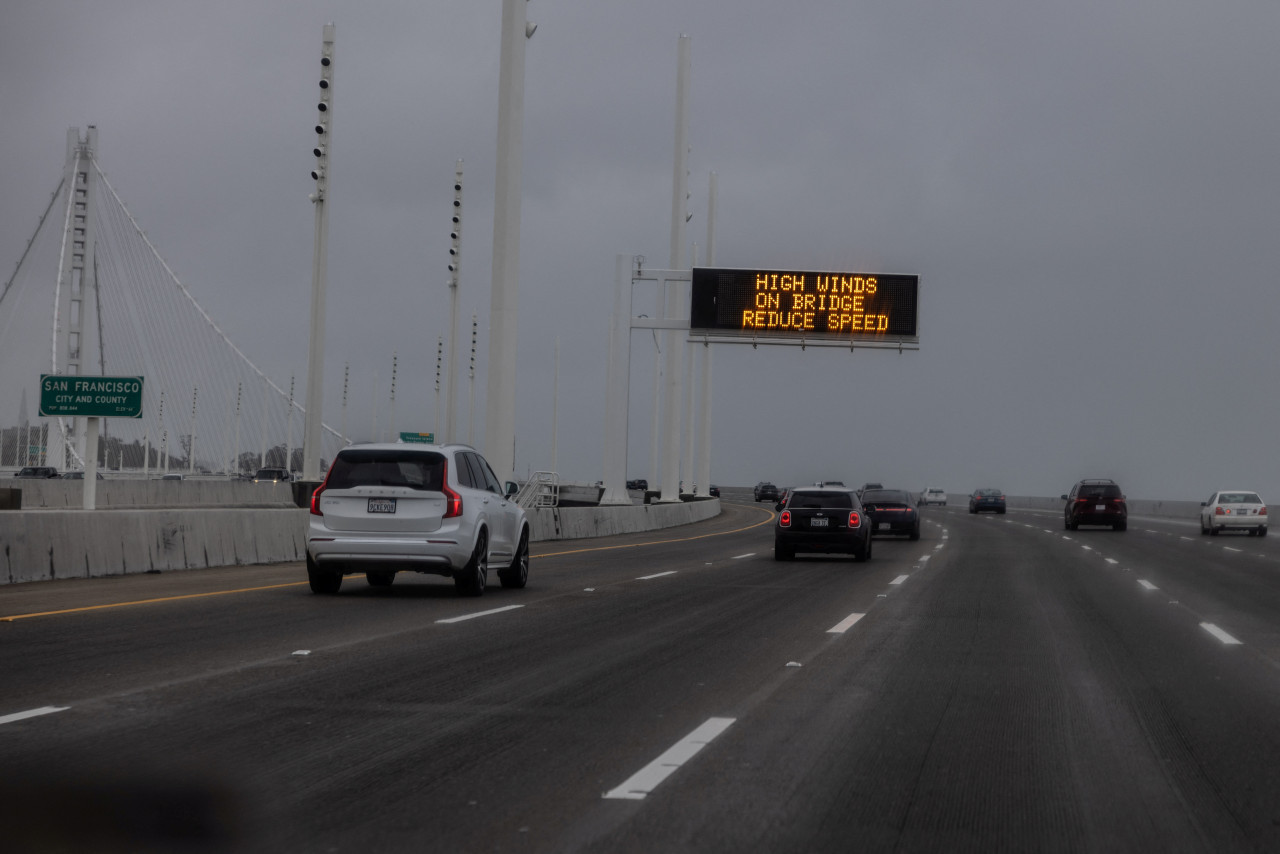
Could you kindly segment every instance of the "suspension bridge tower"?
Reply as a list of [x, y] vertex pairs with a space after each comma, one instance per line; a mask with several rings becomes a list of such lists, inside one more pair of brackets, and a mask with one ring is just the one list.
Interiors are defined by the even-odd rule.
[[[84, 369], [92, 354], [101, 354], [101, 332], [98, 293], [96, 280], [94, 216], [98, 184], [94, 162], [97, 145], [97, 127], [90, 124], [83, 139], [78, 128], [69, 129], [67, 135], [67, 155], [62, 186], [71, 194], [64, 217], [61, 257], [55, 295], [51, 374], [103, 373], [101, 364]], [[81, 417], [69, 421], [65, 434], [60, 430], [49, 431], [49, 461], [60, 469], [72, 468], [72, 450], [76, 459], [84, 460], [85, 424]]]

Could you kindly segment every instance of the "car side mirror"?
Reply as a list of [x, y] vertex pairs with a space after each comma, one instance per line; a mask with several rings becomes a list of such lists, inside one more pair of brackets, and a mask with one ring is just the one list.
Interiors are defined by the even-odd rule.
[[1205, 507], [1207, 506], [1207, 502], [1203, 502], [1204, 501], [1200, 502], [1200, 504], [1201, 507]]
[[509, 497], [516, 495], [519, 491], [519, 484], [513, 481], [507, 481], [505, 484], [505, 495]]
[[775, 505], [775, 511], [782, 511], [785, 507], [785, 502], [780, 502]]
[[1061, 500], [1068, 500], [1068, 496], [1065, 494], [1064, 494], [1060, 496]]

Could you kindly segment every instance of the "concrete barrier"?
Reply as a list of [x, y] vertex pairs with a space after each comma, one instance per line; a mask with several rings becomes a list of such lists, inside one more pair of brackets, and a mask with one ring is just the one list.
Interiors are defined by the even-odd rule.
[[[96, 483], [95, 498], [98, 509], [241, 507], [294, 507], [293, 491], [291, 482], [266, 483], [238, 480], [193, 478], [180, 481], [116, 478], [107, 477]], [[11, 480], [7, 485], [22, 489], [22, 507], [29, 509], [76, 509], [82, 507], [84, 483], [80, 480], [44, 479]]]
[[537, 508], [527, 511], [533, 541], [586, 538], [649, 531], [689, 524], [717, 516], [721, 511], [719, 498], [678, 503], [621, 506]]
[[173, 570], [300, 560], [304, 559], [307, 510], [276, 508], [243, 509], [231, 508], [198, 509], [0, 512], [0, 582], [11, 583], [78, 577], [95, 577], [163, 570]]
[[[0, 514], [0, 584], [82, 577], [97, 577], [156, 571], [299, 561], [304, 559], [308, 510], [292, 507], [292, 492], [288, 484], [258, 485], [269, 489], [283, 487], [289, 506], [250, 508], [212, 507], [199, 508], [6, 511]], [[697, 522], [720, 514], [718, 499], [677, 504], [621, 507], [576, 507], [532, 510], [528, 513], [533, 541], [592, 537], [647, 531]]]

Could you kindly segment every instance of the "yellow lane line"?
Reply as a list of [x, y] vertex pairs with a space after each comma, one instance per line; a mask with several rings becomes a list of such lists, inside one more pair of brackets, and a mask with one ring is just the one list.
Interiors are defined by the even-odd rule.
[[[308, 581], [299, 581], [263, 586], [163, 597], [125, 602], [95, 605], [73, 608], [0, 617], [0, 622], [10, 622], [21, 619], [83, 612], [97, 610], [233, 594], [304, 585]], [[770, 512], [768, 517], [760, 522], [738, 529], [688, 537], [621, 545], [594, 547], [532, 555], [537, 558], [622, 549], [689, 541], [738, 533], [758, 527], [771, 521], [774, 513]]]
[[96, 610], [206, 597], [273, 589], [308, 584], [307, 580], [264, 586], [172, 596], [125, 602], [95, 605], [75, 608], [15, 615], [0, 618], [0, 622], [10, 622], [20, 619], [74, 613]]

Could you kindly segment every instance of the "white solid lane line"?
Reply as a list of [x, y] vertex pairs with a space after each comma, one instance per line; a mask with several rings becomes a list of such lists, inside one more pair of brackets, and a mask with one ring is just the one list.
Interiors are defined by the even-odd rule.
[[677, 571], [667, 571], [650, 575], [639, 577], [635, 580], [648, 580], [675, 574], [677, 574]]
[[899, 585], [903, 583], [909, 577], [906, 573], [898, 576], [889, 583], [892, 585]]
[[1110, 558], [1105, 558], [1106, 562], [1110, 564], [1114, 565], [1118, 564], [1118, 560]]
[[670, 775], [699, 752], [714, 739], [728, 728], [737, 719], [712, 717], [674, 745], [652, 762], [633, 775], [621, 784], [603, 795], [604, 799], [642, 799]]
[[746, 554], [735, 556], [733, 559], [735, 560], [742, 559], [754, 556], [757, 553], [746, 553]]
[[1232, 636], [1215, 625], [1210, 623], [1201, 622], [1200, 626], [1224, 644], [1227, 645], [1239, 645], [1243, 643]]
[[827, 633], [844, 633], [866, 615], [863, 613], [853, 613], [827, 631]]
[[524, 605], [511, 605], [474, 613], [452, 618], [438, 620], [435, 622], [446, 624], [456, 623], [480, 617], [491, 615], [524, 607]]
[[1145, 580], [1139, 580], [1138, 583], [1146, 589], [1150, 591], [1151, 590], [1155, 590], [1159, 589], [1156, 586]]
[[1237, 552], [1241, 552], [1243, 550], [1235, 548], [1225, 546], [1223, 547], [1225, 551]]
[[39, 708], [3, 716], [0, 716], [0, 725], [40, 716], [51, 714], [69, 709], [71, 707], [57, 707], [47, 706]]

